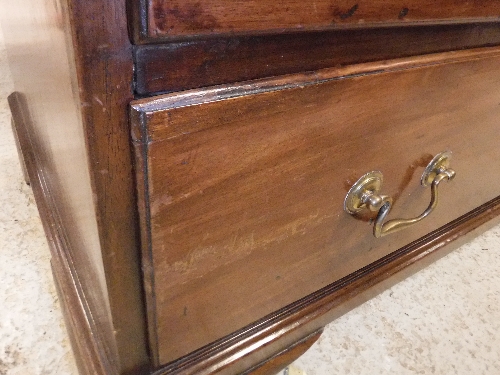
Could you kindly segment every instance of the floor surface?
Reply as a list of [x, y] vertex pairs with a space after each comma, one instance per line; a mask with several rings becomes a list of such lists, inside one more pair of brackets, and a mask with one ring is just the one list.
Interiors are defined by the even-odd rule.
[[[305, 355], [280, 374], [287, 375], [334, 375], [421, 374], [500, 375], [500, 227], [496, 227], [477, 239], [330, 324], [321, 338]], [[50, 270], [49, 252], [30, 188], [24, 184], [10, 128], [10, 115], [7, 108], [6, 97], [13, 89], [7, 64], [2, 34], [0, 29], [0, 179], [0, 375], [38, 375], [45, 374], [76, 375], [76, 370], [66, 334]]]

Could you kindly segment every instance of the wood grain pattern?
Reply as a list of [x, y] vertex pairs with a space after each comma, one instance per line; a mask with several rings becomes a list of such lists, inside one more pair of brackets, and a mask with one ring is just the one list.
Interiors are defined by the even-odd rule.
[[[500, 166], [488, 162], [499, 158], [497, 127], [500, 97], [499, 49], [483, 49], [333, 69], [246, 84], [185, 93], [136, 102], [133, 106], [135, 120], [134, 139], [144, 147], [145, 169], [144, 201], [150, 216], [150, 244], [143, 250], [152, 272], [146, 276], [154, 295], [160, 364], [171, 361], [236, 330], [369, 264], [497, 196], [500, 192], [494, 180], [477, 185], [477, 165], [491, 165], [490, 174], [500, 177]], [[396, 201], [391, 217], [415, 217], [429, 203], [430, 193], [419, 186], [420, 173], [433, 155], [448, 148], [454, 152], [453, 168], [457, 170], [457, 179], [443, 188], [440, 211], [412, 229], [377, 240], [372, 238], [370, 222], [355, 219], [341, 210], [347, 189], [363, 174], [374, 169], [383, 171], [385, 178], [384, 193], [392, 195]], [[180, 336], [184, 339], [172, 345], [172, 338]]]
[[134, 49], [136, 68], [135, 92], [140, 95], [148, 95], [153, 93], [168, 92], [274, 76], [345, 65], [462, 49], [496, 45], [500, 44], [500, 23], [473, 24], [365, 29], [302, 33], [261, 36], [208, 39], [159, 45], [142, 45]]
[[358, 271], [248, 326], [158, 370], [154, 375], [209, 374], [228, 375], [240, 373], [247, 369], [249, 363], [257, 363], [269, 357], [269, 353], [279, 353], [282, 349], [292, 345], [305, 335], [313, 333], [318, 329], [430, 264], [472, 239], [484, 231], [500, 223], [500, 197], [499, 197], [410, 244]]
[[484, 0], [480, 2], [473, 2], [465, 0], [408, 0], [404, 1], [398, 0], [383, 1], [363, 0], [354, 1], [340, 0], [315, 0], [311, 2], [296, 0], [280, 1], [262, 0], [242, 1], [207, 0], [202, 2], [195, 0], [140, 0], [135, 4], [135, 27], [139, 29], [135, 34], [139, 41], [149, 40], [190, 38], [210, 35], [227, 34], [279, 33], [293, 31], [316, 30], [385, 24], [390, 25], [433, 23], [487, 21], [497, 21], [500, 15], [500, 4], [494, 0]]
[[22, 110], [28, 126], [32, 142], [37, 145], [37, 158], [47, 177], [47, 184], [54, 198], [53, 202], [66, 230], [67, 240], [70, 245], [65, 248], [70, 251], [79, 273], [79, 278], [99, 333], [97, 340], [103, 344], [102, 350], [109, 356], [111, 365], [116, 366], [116, 346], [112, 327], [109, 323], [110, 309], [107, 296], [106, 276], [103, 268], [96, 215], [93, 203], [93, 194], [86, 155], [86, 143], [81, 120], [79, 100], [73, 89], [75, 65], [66, 39], [72, 37], [64, 1], [40, 2], [25, 0], [14, 2], [2, 0], [0, 16], [15, 89], [25, 98]]
[[[142, 24], [136, 41], [149, 42], [227, 34], [281, 33], [284, 29], [263, 30], [262, 25], [270, 20], [255, 13], [256, 29], [235, 30], [181, 31], [178, 35], [140, 34], [148, 28], [147, 6], [141, 13], [132, 10], [146, 1], [111, 2], [74, 0], [2, 2], [1, 22], [6, 36], [16, 88], [23, 93], [11, 98], [15, 116], [25, 127], [20, 140], [53, 257], [53, 268], [82, 374], [149, 374], [153, 365], [179, 358], [157, 373], [233, 374], [253, 370], [264, 373], [276, 370], [307, 347], [319, 328], [395, 279], [443, 253], [436, 250], [499, 214], [499, 203], [496, 199], [406, 247], [379, 258], [499, 193], [493, 183], [478, 187], [471, 177], [473, 167], [497, 158], [494, 119], [498, 118], [498, 50], [487, 50], [360, 65], [184, 93], [137, 102], [133, 113], [136, 160], [148, 318], [146, 322], [141, 282], [135, 188], [131, 157], [127, 106], [133, 95], [133, 49], [126, 35], [126, 3], [134, 25]], [[405, 40], [416, 33], [401, 27], [401, 38], [383, 50], [384, 43], [363, 46], [367, 31], [351, 30], [349, 36], [340, 32], [303, 35], [221, 39], [171, 44], [167, 57], [173, 65], [161, 66], [164, 47], [160, 47], [152, 70], [143, 79], [158, 79], [159, 90], [176, 89], [324, 67], [432, 51], [498, 43], [496, 23], [440, 28], [441, 47], [437, 35], [428, 34], [428, 44]], [[417, 212], [428, 203], [428, 192], [418, 191], [418, 175], [431, 154], [442, 150], [441, 146], [455, 150], [454, 166], [462, 177], [445, 188], [444, 202], [450, 209], [409, 233], [373, 244], [369, 223], [341, 215], [338, 204], [349, 185], [368, 168], [384, 168], [387, 192], [398, 198], [393, 216]], [[429, 23], [490, 21], [491, 1], [473, 9], [470, 2], [455, 2], [453, 10]], [[318, 29], [370, 26], [354, 20], [365, 10], [351, 4], [337, 25], [318, 25]], [[192, 69], [207, 58], [206, 71], [192, 75], [162, 76], [164, 69]], [[383, 20], [384, 25], [417, 24], [409, 7], [394, 22]], [[352, 151], [361, 149], [375, 156], [367, 163], [364, 155], [347, 160]], [[196, 10], [185, 17], [181, 8], [179, 22], [197, 22]], [[254, 68], [241, 63], [260, 49]], [[416, 141], [412, 147], [392, 141], [397, 137]], [[397, 164], [387, 165], [386, 155], [397, 155]], [[173, 56], [191, 57], [193, 61], [177, 63]], [[371, 139], [366, 124], [381, 133]], [[135, 58], [152, 48], [139, 46]], [[467, 202], [464, 206], [455, 205], [455, 197]], [[477, 153], [480, 147], [491, 149], [492, 153]], [[446, 2], [441, 2], [439, 12], [447, 12]], [[149, 329], [151, 353], [145, 340]], [[231, 15], [218, 14], [231, 23]], [[490, 167], [495, 176], [500, 167]]]
[[77, 261], [73, 256], [74, 252], [61, 217], [58, 212], [56, 203], [42, 159], [43, 152], [32, 136], [34, 129], [32, 121], [27, 108], [26, 98], [20, 93], [14, 93], [9, 96], [9, 103], [13, 117], [13, 125], [19, 144], [20, 156], [26, 166], [26, 171], [30, 180], [37, 206], [52, 255], [51, 264], [66, 322], [67, 328], [69, 332], [79, 371], [83, 375], [91, 374], [102, 375], [113, 372], [114, 363], [110, 363], [106, 347], [106, 337], [99, 330], [99, 322], [93, 317], [92, 308], [84, 293], [85, 287], [80, 281], [75, 265]]
[[[24, 180], [27, 185], [30, 185], [30, 182], [28, 173], [26, 168], [26, 164], [23, 157], [21, 148], [18, 134], [17, 133], [16, 126], [14, 121], [14, 117], [12, 117], [11, 122], [11, 129], [14, 136], [16, 147], [17, 152], [19, 157], [20, 164], [22, 171]], [[10, 111], [13, 112], [13, 110]]]
[[113, 328], [113, 336], [116, 341], [118, 372], [125, 374], [135, 374], [147, 371], [151, 367], [147, 342], [147, 328], [143, 296], [137, 210], [129, 131], [128, 106], [133, 97], [132, 89], [133, 69], [132, 49], [127, 33], [126, 1], [102, 1], [68, 0], [68, 6], [72, 29], [72, 40], [76, 64], [76, 78], [79, 90], [80, 108], [87, 149], [88, 160], [101, 248], [101, 256], [106, 279], [110, 311], [108, 323]]
[[309, 335], [283, 350], [283, 351], [274, 355], [270, 358], [268, 358], [263, 362], [245, 371], [242, 375], [261, 375], [276, 374], [303, 354], [318, 340], [323, 332], [323, 328]]
[[0, 0], [0, 13], [15, 89], [24, 95], [31, 120], [30, 135], [37, 146], [37, 154], [53, 199], [51, 209], [58, 211], [69, 246], [64, 247], [73, 261], [77, 279], [81, 285], [80, 298], [88, 304], [89, 314], [96, 324], [95, 337], [109, 366], [106, 371], [116, 374], [136, 374], [149, 366], [140, 265], [134, 179], [131, 157], [127, 108], [132, 96], [133, 65], [131, 47], [126, 31], [127, 21], [124, 2], [109, 2], [70, 0], [43, 1], [25, 0], [16, 1]]

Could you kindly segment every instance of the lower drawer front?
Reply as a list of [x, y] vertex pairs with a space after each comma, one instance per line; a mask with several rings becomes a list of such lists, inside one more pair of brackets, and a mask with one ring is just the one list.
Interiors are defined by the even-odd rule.
[[[136, 150], [146, 288], [152, 343], [160, 364], [171, 361], [259, 319], [373, 262], [499, 195], [500, 163], [499, 131], [500, 117], [500, 50], [482, 49], [320, 71], [306, 75], [296, 75], [245, 84], [193, 91], [137, 101], [132, 106], [133, 137]], [[377, 239], [373, 237], [370, 217], [355, 217], [343, 211], [344, 197], [355, 181], [366, 172], [379, 169], [384, 175], [382, 192], [395, 198], [389, 219], [415, 217], [426, 208], [430, 200], [430, 189], [420, 186], [420, 176], [434, 154], [446, 150], [453, 151], [451, 166], [457, 173], [455, 180], [440, 185], [440, 203], [428, 218], [402, 231]]]

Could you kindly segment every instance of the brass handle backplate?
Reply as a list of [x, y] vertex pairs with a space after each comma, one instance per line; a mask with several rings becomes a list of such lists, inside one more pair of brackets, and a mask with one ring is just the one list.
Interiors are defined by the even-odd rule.
[[384, 222], [392, 207], [393, 199], [389, 196], [379, 194], [380, 192], [383, 180], [383, 174], [379, 171], [373, 171], [365, 174], [352, 186], [347, 195], [344, 202], [344, 210], [350, 214], [354, 214], [367, 209], [374, 212], [378, 212], [377, 216], [375, 220], [373, 232], [375, 237], [378, 238], [405, 228], [414, 224], [422, 220], [429, 215], [434, 210], [438, 203], [438, 188], [441, 181], [446, 180], [452, 180], [455, 176], [455, 171], [449, 167], [449, 163], [451, 156], [451, 152], [445, 151], [435, 156], [425, 169], [421, 178], [421, 186], [431, 186], [431, 200], [428, 206], [422, 214], [412, 219], [395, 219]]

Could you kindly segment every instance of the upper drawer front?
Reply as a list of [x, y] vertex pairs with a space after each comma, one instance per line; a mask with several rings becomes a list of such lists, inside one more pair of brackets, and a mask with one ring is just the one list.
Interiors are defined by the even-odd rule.
[[[134, 102], [132, 110], [133, 133], [136, 152], [143, 238], [144, 266], [152, 340], [156, 338], [160, 364], [171, 361], [236, 330], [365, 266], [499, 195], [500, 163], [500, 61], [498, 48], [442, 54], [376, 64], [367, 64], [239, 85], [185, 92]], [[366, 172], [379, 169], [384, 175], [383, 193], [395, 199], [390, 218], [409, 218], [419, 215], [430, 202], [430, 189], [420, 186], [420, 176], [432, 156], [444, 150], [453, 151], [452, 167], [458, 173], [454, 180], [441, 186], [440, 202], [435, 213], [423, 221], [403, 231], [378, 239], [373, 238], [371, 222], [353, 217], [343, 211], [344, 198], [351, 185]]]
[[493, 0], [474, 1], [466, 0], [386, 0], [382, 1], [362, 0], [355, 2], [344, 0], [317, 0], [313, 1], [293, 0], [278, 1], [268, 0], [204, 0], [141, 0], [136, 3], [134, 26], [137, 27], [136, 36], [139, 40], [177, 39], [210, 35], [280, 33], [290, 31], [319, 30], [356, 26], [412, 24], [485, 21], [497, 20], [500, 15], [500, 2]]

